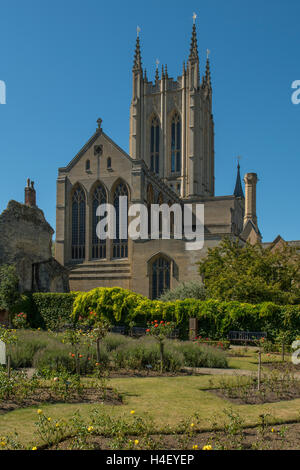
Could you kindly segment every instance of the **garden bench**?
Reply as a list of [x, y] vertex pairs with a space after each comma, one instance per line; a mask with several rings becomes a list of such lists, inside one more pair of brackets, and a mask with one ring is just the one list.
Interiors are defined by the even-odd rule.
[[146, 328], [144, 327], [133, 327], [132, 330], [132, 335], [135, 336], [142, 336], [146, 334]]
[[168, 338], [172, 339], [176, 339], [179, 338], [179, 333], [180, 333], [179, 329], [174, 329], [170, 334], [169, 336], [168, 334]]
[[125, 335], [125, 326], [113, 326], [110, 331], [113, 333], [117, 333], [120, 334]]
[[267, 333], [265, 332], [261, 332], [241, 331], [230, 331], [228, 337], [228, 339], [232, 342], [242, 342], [246, 343], [250, 342], [254, 342], [263, 338], [267, 338]]

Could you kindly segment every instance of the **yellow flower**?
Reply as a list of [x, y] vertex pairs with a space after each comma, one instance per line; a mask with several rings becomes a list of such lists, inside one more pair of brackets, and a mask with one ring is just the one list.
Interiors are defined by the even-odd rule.
[[210, 445], [205, 445], [203, 448], [203, 450], [208, 451], [212, 450], [212, 446]]
[[6, 446], [6, 442], [5, 441], [1, 441], [0, 443], [1, 447], [5, 447]]
[[135, 410], [131, 410], [130, 413], [130, 414], [134, 415], [132, 414], [135, 414]]
[[137, 441], [136, 439], [134, 442], [135, 445], [138, 445], [139, 443], [138, 439]]
[[195, 426], [194, 422], [193, 424], [192, 422], [190, 426], [193, 428]]
[[39, 415], [43, 413], [44, 412], [40, 409], [38, 409], [37, 412]]
[[37, 450], [37, 447], [33, 447], [32, 450], [35, 451]]
[[273, 434], [275, 432], [274, 428], [272, 428], [271, 431]]
[[56, 423], [56, 428], [58, 428], [60, 424], [58, 423]]
[[48, 417], [48, 421], [50, 422], [51, 421], [51, 417]]
[[88, 428], [88, 432], [92, 432], [94, 430], [93, 426], [89, 426]]
[[193, 447], [193, 450], [197, 450], [198, 449], [198, 445], [193, 445], [192, 449]]

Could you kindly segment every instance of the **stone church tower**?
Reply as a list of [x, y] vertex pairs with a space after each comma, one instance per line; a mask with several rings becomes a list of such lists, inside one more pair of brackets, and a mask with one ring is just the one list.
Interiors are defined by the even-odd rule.
[[137, 37], [134, 61], [132, 73], [132, 100], [130, 110], [130, 156], [134, 159], [144, 159], [149, 168], [155, 173], [183, 199], [194, 198], [198, 196], [214, 196], [214, 125], [212, 111], [212, 91], [209, 59], [207, 55], [205, 74], [200, 82], [200, 69], [196, 30], [196, 26], [194, 21], [188, 62], [183, 64], [182, 74], [175, 80], [168, 75], [167, 66], [162, 66], [161, 76], [156, 69], [155, 83], [148, 81], [146, 72], [142, 66], [141, 49], [139, 36]]
[[[103, 129], [101, 118], [94, 133], [69, 163], [58, 170], [57, 192], [56, 242], [55, 249], [56, 259], [70, 270], [70, 290], [87, 291], [96, 287], [123, 287], [152, 298], [158, 298], [164, 290], [174, 288], [180, 281], [199, 280], [198, 263], [207, 253], [208, 249], [218, 245], [224, 237], [239, 238], [242, 243], [250, 239], [253, 243], [260, 238], [256, 214], [256, 177], [247, 175], [245, 196], [244, 195], [239, 166], [234, 194], [216, 197], [214, 183], [214, 124], [212, 112], [212, 90], [209, 59], [202, 65], [199, 59], [195, 20], [194, 20], [189, 54], [179, 77], [175, 80], [168, 75], [167, 66], [163, 66], [160, 75], [157, 67], [154, 82], [148, 81], [146, 71], [143, 67], [139, 34], [136, 40], [132, 77], [132, 99], [130, 107], [130, 146], [129, 154], [117, 145]], [[133, 204], [140, 204], [149, 210], [155, 203], [169, 208], [169, 222], [171, 227], [171, 212], [175, 203], [183, 208], [185, 203], [191, 204], [194, 210], [196, 204], [202, 204], [204, 211], [204, 244], [203, 249], [187, 250], [185, 236], [180, 239], [172, 236], [168, 239], [161, 237], [122, 238], [119, 229], [124, 221], [120, 220], [119, 205], [119, 196], [127, 196], [129, 211]], [[103, 203], [109, 203], [115, 207], [118, 231], [113, 239], [100, 240], [97, 236], [97, 225], [100, 219], [96, 209]], [[148, 217], [148, 234], [152, 222]], [[201, 80], [199, 70], [203, 70]]]

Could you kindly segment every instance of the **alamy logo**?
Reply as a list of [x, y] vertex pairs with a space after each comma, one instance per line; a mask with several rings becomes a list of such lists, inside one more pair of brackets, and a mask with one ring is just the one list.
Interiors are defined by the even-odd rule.
[[292, 348], [294, 352], [292, 354], [292, 360], [293, 364], [297, 365], [300, 364], [300, 360], [299, 355], [300, 357], [300, 342], [299, 340], [295, 340], [292, 344]]
[[167, 204], [153, 204], [149, 207], [143, 204], [133, 204], [128, 208], [127, 196], [120, 196], [117, 210], [114, 205], [107, 203], [99, 205], [95, 214], [101, 218], [97, 225], [96, 230], [97, 237], [101, 240], [110, 239], [116, 239], [127, 240], [129, 236], [133, 240], [179, 239], [185, 240], [185, 249], [189, 251], [202, 249], [204, 245], [204, 204], [194, 204], [194, 211], [193, 204], [174, 204], [170, 206]]
[[0, 104], [6, 104], [6, 85], [4, 81], [0, 80]]
[[293, 92], [291, 99], [292, 103], [296, 105], [300, 104], [300, 80], [295, 80], [292, 84], [291, 88], [297, 90]]

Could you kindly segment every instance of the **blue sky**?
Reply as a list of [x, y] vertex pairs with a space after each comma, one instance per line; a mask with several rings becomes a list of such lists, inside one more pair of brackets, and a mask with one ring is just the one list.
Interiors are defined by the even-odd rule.
[[143, 64], [147, 68], [148, 78], [154, 78], [156, 57], [163, 63], [167, 63], [169, 75], [175, 77], [181, 73], [183, 60], [188, 58], [193, 12], [197, 13], [198, 41], [202, 71], [205, 65], [205, 52], [208, 47], [211, 51], [211, 59], [216, 140], [216, 195], [233, 194], [236, 172], [236, 155], [242, 155], [241, 168], [243, 173], [254, 171], [258, 173], [258, 209], [259, 225], [265, 241], [273, 240], [279, 233], [286, 239], [300, 239], [299, 196], [300, 155], [299, 146], [300, 105], [293, 105], [291, 101], [291, 83], [300, 78], [299, 42], [300, 0], [223, 0], [197, 1], [157, 0], [147, 1], [57, 0], [0, 0], [0, 80], [5, 81], [7, 88], [7, 105], [0, 105], [0, 152], [1, 174], [0, 211], [4, 209], [10, 199], [23, 201], [24, 187], [28, 176], [36, 182], [38, 204], [55, 229], [56, 180], [58, 167], [66, 165], [80, 149], [95, 131], [97, 118], [102, 117], [104, 131], [128, 152], [129, 140], [129, 109], [131, 97], [131, 72], [137, 24], [142, 28], [141, 36]]

